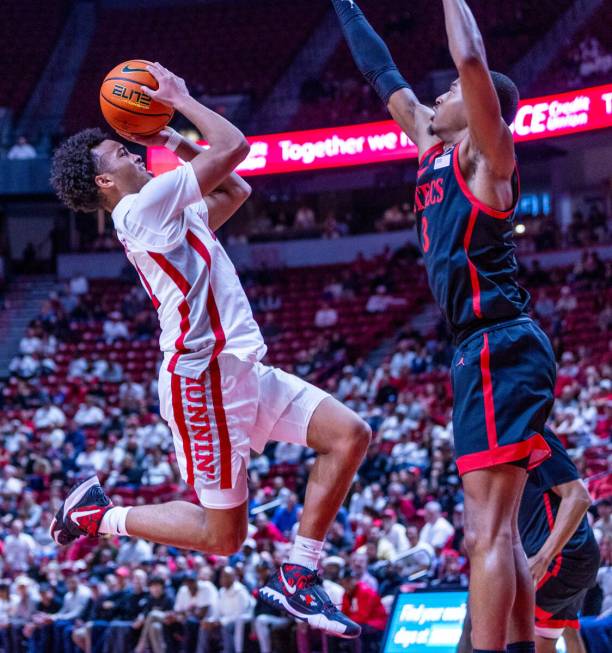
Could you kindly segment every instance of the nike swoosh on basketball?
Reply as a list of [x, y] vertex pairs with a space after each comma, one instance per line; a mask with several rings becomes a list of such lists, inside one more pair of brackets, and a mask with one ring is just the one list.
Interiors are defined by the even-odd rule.
[[71, 514], [71, 518], [73, 522], [77, 523], [79, 518], [91, 515], [100, 511], [99, 507], [95, 509], [82, 511], [78, 511], [74, 512]]
[[141, 68], [131, 68], [127, 65], [123, 67], [121, 72], [125, 73], [144, 72], [149, 72], [145, 69]]
[[296, 587], [290, 585], [286, 579], [283, 571], [281, 567], [280, 571], [281, 579], [288, 593], [292, 594], [296, 594], [295, 593], [297, 589]]

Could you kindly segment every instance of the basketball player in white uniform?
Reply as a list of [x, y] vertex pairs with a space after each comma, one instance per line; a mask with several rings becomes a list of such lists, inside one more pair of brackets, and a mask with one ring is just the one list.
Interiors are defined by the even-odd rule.
[[163, 544], [227, 556], [239, 549], [247, 533], [247, 468], [251, 448], [260, 453], [268, 441], [289, 441], [314, 448], [319, 455], [310, 475], [299, 532], [288, 559], [261, 594], [264, 599], [330, 634], [348, 638], [359, 636], [360, 628], [334, 607], [315, 574], [325, 534], [340, 508], [370, 441], [370, 429], [360, 418], [325, 392], [294, 376], [260, 362], [267, 350], [233, 266], [214, 233], [247, 199], [251, 188], [233, 171], [250, 151], [242, 132], [188, 95], [184, 81], [157, 63], [147, 67], [159, 82], [158, 90], [145, 89], [148, 94], [185, 115], [209, 141], [205, 150], [167, 129], [154, 136], [136, 141], [144, 145], [165, 145], [176, 152], [185, 164], [153, 179], [139, 156], [129, 152], [120, 142], [108, 138], [99, 130], [85, 130], [66, 140], [55, 153], [51, 180], [61, 200], [73, 210], [90, 211], [102, 208], [111, 213], [117, 235], [157, 311], [161, 327], [160, 347], [164, 354], [159, 380], [160, 412], [171, 428], [182, 478], [197, 492], [201, 506], [183, 501], [132, 507], [114, 507], [95, 476], [80, 484], [68, 494], [51, 527], [52, 537], [62, 546], [82, 535], [114, 534], [140, 537]]

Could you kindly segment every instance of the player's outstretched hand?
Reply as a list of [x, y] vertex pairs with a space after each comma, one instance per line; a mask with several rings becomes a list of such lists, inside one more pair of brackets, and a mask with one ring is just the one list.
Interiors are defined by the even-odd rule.
[[184, 80], [167, 69], [157, 62], [146, 66], [147, 69], [158, 82], [158, 88], [154, 90], [146, 86], [141, 86], [141, 88], [147, 95], [164, 104], [174, 107], [181, 101], [190, 96]]
[[155, 134], [145, 136], [132, 134], [118, 130], [115, 131], [124, 139], [138, 144], [147, 147], [164, 146], [174, 130], [170, 127], [166, 127]]

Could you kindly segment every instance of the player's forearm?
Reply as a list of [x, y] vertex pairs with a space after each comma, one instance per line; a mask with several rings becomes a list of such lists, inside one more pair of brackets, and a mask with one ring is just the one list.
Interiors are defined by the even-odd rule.
[[551, 560], [560, 553], [577, 529], [586, 513], [591, 502], [588, 496], [578, 491], [575, 491], [568, 495], [563, 497], [556, 516], [554, 527], [540, 550], [539, 555], [549, 560]]
[[198, 154], [202, 153], [205, 149], [196, 143], [182, 136], [182, 140], [176, 150], [176, 154], [181, 160], [189, 162], [193, 160]]
[[475, 62], [486, 63], [486, 54], [482, 37], [472, 12], [464, 0], [443, 0], [446, 30], [449, 43], [450, 54], [458, 70], [465, 66]]
[[236, 157], [240, 159], [235, 165], [245, 158], [249, 150], [248, 142], [240, 130], [220, 115], [204, 106], [190, 96], [186, 96], [176, 103], [174, 108], [184, 115], [203, 135], [208, 142], [211, 149], [222, 149], [226, 151], [234, 151], [241, 156]]
[[348, 46], [359, 70], [373, 87], [386, 105], [393, 93], [401, 88], [409, 88], [408, 84], [400, 74], [384, 41], [375, 31], [355, 2], [351, 0], [331, 0], [337, 14]]

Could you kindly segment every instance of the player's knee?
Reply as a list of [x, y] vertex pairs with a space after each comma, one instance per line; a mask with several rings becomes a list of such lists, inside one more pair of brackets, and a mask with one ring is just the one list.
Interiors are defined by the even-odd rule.
[[197, 549], [205, 553], [223, 556], [229, 556], [234, 554], [239, 551], [247, 535], [247, 522], [234, 524], [231, 530], [227, 531], [216, 530], [216, 532], [210, 532], [210, 529], [203, 528], [202, 538]]
[[370, 426], [362, 419], [355, 415], [351, 421], [350, 425], [347, 430], [344, 437], [338, 440], [338, 445], [343, 448], [344, 452], [352, 456], [363, 456], [367, 450], [371, 441], [372, 433]]
[[465, 526], [464, 535], [464, 545], [470, 557], [483, 553], [487, 553], [502, 548], [512, 554], [513, 544], [513, 535], [511, 526], [495, 526], [486, 522], [486, 520], [477, 520], [476, 522]]

